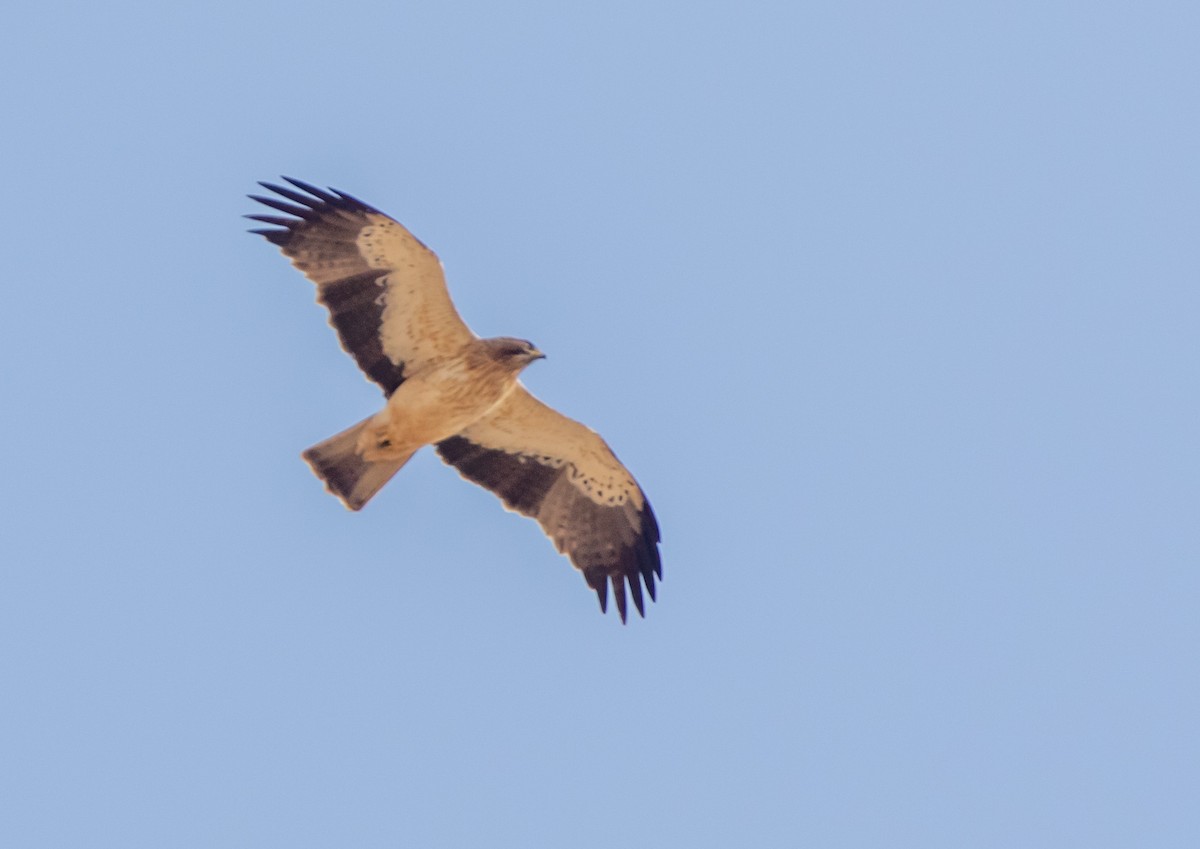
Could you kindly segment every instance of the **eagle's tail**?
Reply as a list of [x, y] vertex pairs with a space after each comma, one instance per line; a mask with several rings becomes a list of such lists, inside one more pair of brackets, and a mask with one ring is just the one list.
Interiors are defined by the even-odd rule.
[[359, 510], [404, 466], [416, 451], [409, 452], [401, 456], [367, 460], [359, 451], [359, 438], [364, 428], [373, 421], [371, 417], [344, 431], [307, 449], [302, 455], [316, 474], [325, 482], [327, 490], [336, 496], [351, 510]]

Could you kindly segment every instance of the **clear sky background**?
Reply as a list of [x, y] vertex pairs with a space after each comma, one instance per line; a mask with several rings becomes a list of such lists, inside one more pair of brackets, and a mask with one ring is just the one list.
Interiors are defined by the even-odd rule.
[[[1195, 847], [1200, 839], [1200, 391], [1200, 7], [1194, 2], [464, 2], [28, 3], [7, 12], [0, 53], [5, 245], [0, 500], [0, 845], [8, 847], [897, 847]], [[424, 452], [360, 515], [343, 510], [300, 461], [299, 451], [377, 410], [382, 398], [340, 350], [308, 283], [241, 220], [256, 182], [284, 174], [349, 191], [400, 219], [442, 256], [458, 307], [477, 333], [529, 337], [550, 355], [525, 376], [534, 393], [601, 432], [644, 484], [663, 526], [665, 583], [647, 618], [622, 627], [530, 522]]]

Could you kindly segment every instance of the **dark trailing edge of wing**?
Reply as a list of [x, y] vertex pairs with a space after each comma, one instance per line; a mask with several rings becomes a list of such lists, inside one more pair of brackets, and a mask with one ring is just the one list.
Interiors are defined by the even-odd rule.
[[329, 309], [331, 324], [339, 335], [343, 348], [354, 357], [360, 368], [390, 396], [404, 380], [403, 363], [394, 363], [383, 352], [379, 332], [385, 306], [380, 298], [386, 272], [369, 266], [358, 251], [356, 238], [366, 223], [365, 215], [379, 211], [344, 192], [325, 190], [295, 179], [284, 177], [285, 181], [301, 191], [266, 182], [259, 184], [287, 201], [268, 196], [250, 195], [252, 199], [288, 216], [254, 214], [245, 217], [273, 227], [250, 230], [276, 245], [303, 271], [310, 260], [336, 261], [353, 271], [344, 277], [318, 284], [318, 301]]
[[623, 623], [627, 615], [626, 582], [637, 612], [644, 617], [643, 583], [651, 601], [656, 597], [655, 575], [661, 580], [662, 570], [658, 545], [661, 535], [649, 502], [645, 501], [637, 515], [638, 527], [631, 527], [623, 508], [597, 504], [565, 480], [564, 469], [541, 464], [534, 458], [483, 447], [460, 435], [437, 443], [437, 450], [444, 461], [452, 465], [467, 479], [495, 493], [512, 510], [536, 519], [543, 502], [560, 481], [569, 498], [571, 515], [578, 517], [579, 533], [607, 533], [606, 540], [614, 544], [596, 548], [596, 539], [567, 535], [565, 543], [560, 545], [554, 527], [546, 529], [559, 548], [583, 574], [588, 585], [597, 595], [603, 613], [607, 610], [608, 589], [610, 582], [618, 611]]

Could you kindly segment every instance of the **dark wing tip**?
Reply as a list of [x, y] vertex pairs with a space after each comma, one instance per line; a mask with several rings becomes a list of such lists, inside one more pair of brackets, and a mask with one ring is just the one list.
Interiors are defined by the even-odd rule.
[[259, 185], [268, 190], [312, 210], [318, 210], [330, 202], [325, 199], [337, 200], [326, 194], [314, 188], [306, 189], [310, 194], [303, 194], [279, 185], [260, 181]]
[[627, 622], [629, 597], [640, 617], [646, 617], [646, 595], [652, 601], [657, 601], [656, 577], [661, 580], [662, 568], [657, 525], [647, 503], [641, 518], [641, 525], [634, 539], [599, 562], [593, 560], [588, 564], [575, 563], [582, 572], [589, 587], [597, 593], [602, 612], [606, 612], [608, 588], [610, 584], [622, 622]]
[[657, 601], [655, 578], [662, 579], [662, 566], [659, 548], [660, 536], [658, 525], [647, 499], [639, 517], [641, 528], [631, 547], [626, 550], [621, 560], [622, 572], [612, 576], [615, 583], [623, 578], [627, 578], [634, 604], [640, 616], [645, 617], [645, 607], [642, 589], [643, 584], [651, 601]]
[[619, 573], [612, 575], [612, 587], [618, 610], [623, 625], [627, 622], [627, 605], [625, 591], [625, 580], [624, 575]]
[[[584, 576], [589, 586], [597, 595], [602, 613], [606, 613], [609, 587], [610, 583], [618, 612], [623, 624], [627, 622], [628, 612], [626, 589], [626, 574], [620, 571], [614, 572], [606, 567], [592, 567], [584, 570]], [[639, 615], [644, 619], [645, 615], [644, 598], [637, 574], [628, 575], [629, 594]], [[653, 588], [650, 595], [653, 599]]]
[[252, 229], [248, 231], [249, 233], [262, 236], [272, 243], [281, 247], [287, 244], [290, 237], [290, 230], [264, 229]]
[[250, 199], [291, 217], [283, 218], [276, 216], [246, 216], [254, 219], [287, 228], [283, 235], [271, 240], [277, 244], [285, 244], [287, 233], [293, 232], [308, 222], [313, 222], [333, 214], [333, 210], [362, 213], [379, 212], [374, 208], [344, 193], [331, 189], [325, 190], [311, 184], [285, 176], [281, 178], [296, 189], [260, 180], [259, 185], [277, 197], [253, 194], [247, 195]]
[[341, 208], [367, 212], [378, 212], [378, 210], [354, 196], [336, 189], [330, 189], [337, 194], [337, 205]]
[[295, 218], [307, 221], [315, 217], [315, 213], [314, 208], [306, 206], [300, 206], [288, 203], [272, 198], [259, 195], [249, 195], [250, 199], [291, 216]]
[[294, 223], [293, 219], [286, 218], [279, 216], [256, 214], [248, 214], [243, 216], [244, 218], [277, 226], [287, 227]]
[[641, 584], [638, 574], [631, 574], [628, 579], [630, 593], [640, 617], [645, 619], [645, 610]]
[[[334, 205], [338, 204], [341, 199], [334, 194], [330, 194], [333, 190], [326, 191], [306, 182], [285, 176], [281, 177], [285, 181], [318, 199], [323, 203]], [[286, 195], [284, 191], [274, 187], [268, 187], [272, 190]]]
[[[328, 206], [348, 211], [367, 212], [378, 212], [377, 209], [347, 193], [333, 188], [322, 189], [312, 184], [293, 178], [282, 176], [285, 181], [318, 199], [319, 203], [314, 206]], [[296, 193], [271, 186], [270, 189], [286, 197], [292, 195], [294, 200]]]
[[596, 568], [584, 570], [585, 580], [590, 588], [596, 592], [602, 613], [607, 613], [608, 574], [606, 570]]

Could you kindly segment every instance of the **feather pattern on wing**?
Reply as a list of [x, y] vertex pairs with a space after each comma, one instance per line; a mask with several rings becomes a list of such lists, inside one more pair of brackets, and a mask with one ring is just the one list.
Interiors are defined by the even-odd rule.
[[344, 349], [353, 356], [362, 370], [390, 396], [409, 375], [434, 358], [452, 355], [476, 337], [459, 316], [449, 296], [439, 258], [397, 221], [347, 194], [283, 178], [298, 190], [267, 183], [260, 184], [280, 197], [250, 196], [255, 200], [289, 217], [266, 215], [247, 216], [274, 228], [254, 230], [272, 242], [317, 286], [318, 301], [326, 307]]
[[437, 444], [437, 451], [466, 478], [496, 493], [508, 508], [536, 519], [561, 553], [565, 553], [597, 594], [602, 610], [606, 609], [609, 582], [622, 620], [626, 618], [626, 581], [636, 609], [644, 616], [643, 586], [652, 600], [655, 596], [655, 576], [663, 576], [658, 546], [660, 535], [654, 514], [640, 487], [598, 434], [537, 400], [520, 384], [495, 409], [457, 435]]

